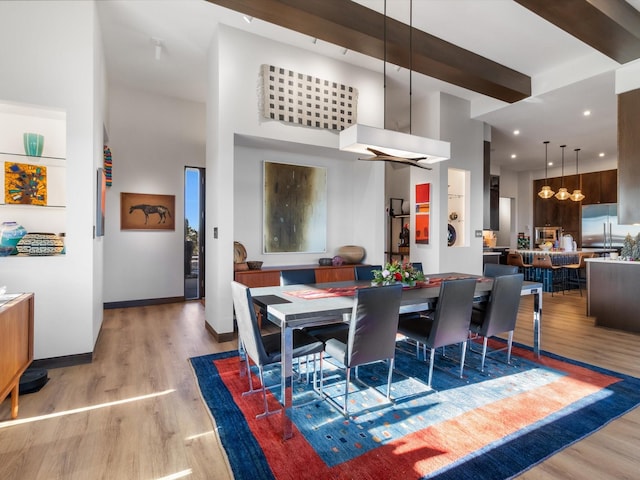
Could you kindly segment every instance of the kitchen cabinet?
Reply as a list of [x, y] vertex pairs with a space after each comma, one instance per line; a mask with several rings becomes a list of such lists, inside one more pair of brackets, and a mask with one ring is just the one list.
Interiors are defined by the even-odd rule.
[[617, 203], [617, 184], [618, 186], [617, 169], [597, 172], [593, 172], [582, 174], [582, 191], [585, 197], [582, 202], [583, 205], [604, 203]]
[[[538, 227], [545, 226], [562, 226], [564, 234], [571, 234], [577, 242], [581, 237], [581, 202], [575, 202], [571, 200], [559, 200], [554, 197], [547, 199], [540, 198], [537, 194], [545, 183], [544, 179], [534, 180], [534, 198], [533, 202], [534, 216], [534, 226]], [[552, 190], [557, 193], [559, 189], [563, 186], [571, 193], [574, 189], [578, 188], [580, 178], [576, 175], [568, 175], [570, 176], [550, 178], [547, 181]]]

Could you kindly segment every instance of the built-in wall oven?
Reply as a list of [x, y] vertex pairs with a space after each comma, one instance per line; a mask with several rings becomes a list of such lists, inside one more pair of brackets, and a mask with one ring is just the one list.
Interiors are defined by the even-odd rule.
[[546, 242], [550, 242], [554, 244], [561, 241], [562, 235], [562, 227], [556, 227], [546, 226], [544, 227], [535, 227], [535, 244], [539, 245]]

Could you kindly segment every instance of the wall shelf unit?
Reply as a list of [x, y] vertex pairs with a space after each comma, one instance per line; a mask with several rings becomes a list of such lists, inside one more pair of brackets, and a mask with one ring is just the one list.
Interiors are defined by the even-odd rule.
[[400, 235], [404, 224], [410, 222], [410, 213], [403, 213], [402, 205], [406, 202], [403, 198], [393, 197], [389, 199], [389, 204], [387, 220], [387, 228], [388, 232], [387, 247], [385, 253], [387, 257], [387, 262], [391, 263], [395, 260], [402, 262], [409, 261], [410, 251], [409, 240], [406, 241], [406, 245], [401, 245]]

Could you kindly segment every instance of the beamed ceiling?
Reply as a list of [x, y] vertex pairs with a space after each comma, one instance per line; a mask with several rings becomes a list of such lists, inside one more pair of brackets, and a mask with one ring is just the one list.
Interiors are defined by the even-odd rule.
[[[346, 48], [482, 94], [511, 103], [521, 100], [531, 95], [531, 79], [526, 75], [509, 68], [349, 0], [207, 0], [213, 3], [297, 32], [305, 34]], [[618, 62], [623, 63], [640, 58], [640, 13], [623, 0], [514, 0], [523, 6]], [[413, 54], [412, 62], [407, 47], [410, 43]]]

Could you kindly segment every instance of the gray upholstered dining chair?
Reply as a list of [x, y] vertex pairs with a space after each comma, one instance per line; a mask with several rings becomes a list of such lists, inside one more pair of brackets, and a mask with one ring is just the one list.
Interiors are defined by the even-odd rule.
[[315, 269], [305, 269], [285, 270], [287, 269], [280, 271], [280, 286], [303, 284], [312, 284], [316, 283], [315, 274]]
[[[249, 390], [243, 393], [243, 396], [259, 392], [263, 392], [264, 412], [255, 417], [260, 418], [279, 412], [281, 410], [269, 411], [267, 402], [266, 389], [264, 384], [263, 371], [264, 366], [280, 362], [282, 357], [281, 350], [281, 334], [277, 333], [262, 336], [257, 321], [250, 291], [248, 287], [232, 280], [232, 292], [235, 314], [238, 327], [239, 343], [241, 342], [247, 363], [249, 386]], [[305, 356], [320, 354], [320, 367], [322, 364], [322, 357], [323, 343], [298, 329], [293, 331], [293, 359]], [[257, 366], [261, 385], [261, 389], [254, 389], [251, 372], [250, 361]], [[314, 384], [315, 382], [315, 370], [314, 372]]]
[[[494, 279], [492, 289], [485, 311], [473, 310], [471, 319], [470, 330], [471, 336], [483, 336], [483, 345], [482, 352], [475, 352], [482, 354], [481, 371], [484, 371], [485, 360], [487, 353], [487, 338], [500, 333], [508, 332], [507, 351], [507, 363], [510, 365], [513, 334], [515, 327], [520, 303], [523, 280], [523, 274], [501, 275]], [[496, 353], [505, 349], [497, 349], [490, 353]]]
[[373, 270], [382, 270], [382, 265], [359, 265], [354, 267], [355, 276], [355, 280], [373, 280]]
[[483, 274], [484, 277], [494, 277], [502, 275], [507, 275], [514, 274], [518, 273], [519, 267], [515, 265], [511, 265], [492, 263], [488, 263], [484, 265]]
[[322, 365], [320, 369], [320, 391], [330, 404], [342, 411], [343, 415], [348, 416], [348, 399], [352, 368], [356, 368], [356, 380], [358, 366], [388, 359], [389, 364], [386, 397], [390, 400], [391, 383], [395, 357], [396, 336], [397, 332], [399, 311], [402, 292], [402, 284], [365, 288], [356, 290], [355, 303], [352, 310], [349, 329], [341, 332], [336, 337], [326, 338], [323, 351], [346, 368], [346, 378], [343, 405], [340, 405], [323, 392], [323, 378]]
[[[484, 265], [483, 276], [486, 277], [494, 278], [498, 276], [505, 275], [517, 274], [519, 270], [519, 267], [515, 265], [510, 265], [489, 263]], [[486, 309], [488, 304], [488, 300], [484, 300], [474, 303], [473, 308], [473, 312], [484, 312]]]
[[416, 342], [416, 356], [419, 355], [420, 345], [423, 344], [423, 354], [426, 361], [426, 347], [430, 347], [430, 362], [428, 376], [428, 385], [431, 386], [436, 348], [461, 343], [460, 375], [462, 379], [473, 302], [476, 283], [476, 278], [464, 278], [466, 279], [446, 280], [442, 281], [439, 295], [435, 310], [430, 315], [417, 318], [400, 319], [398, 332], [408, 338]]

